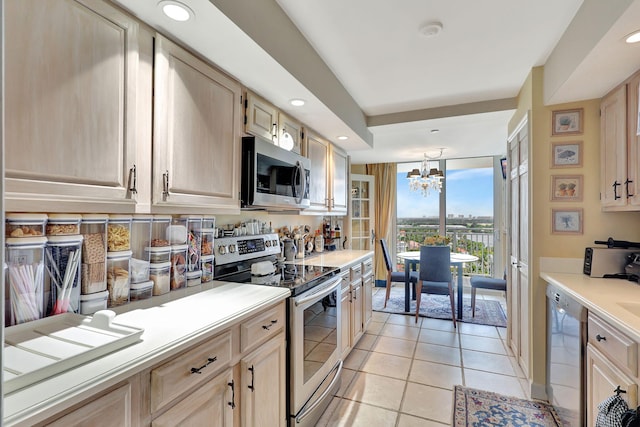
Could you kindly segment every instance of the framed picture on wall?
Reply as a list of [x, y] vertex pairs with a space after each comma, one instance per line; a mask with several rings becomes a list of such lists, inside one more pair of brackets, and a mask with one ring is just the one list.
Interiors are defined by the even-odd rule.
[[565, 209], [552, 209], [552, 234], [571, 234], [578, 235], [583, 233], [583, 209], [579, 208], [575, 209], [563, 208]]
[[551, 165], [552, 168], [561, 168], [582, 167], [582, 145], [583, 145], [582, 141], [573, 141], [569, 142], [552, 142]]
[[551, 201], [583, 201], [583, 175], [551, 175]]
[[575, 135], [583, 133], [583, 108], [578, 109], [552, 111], [552, 136]]

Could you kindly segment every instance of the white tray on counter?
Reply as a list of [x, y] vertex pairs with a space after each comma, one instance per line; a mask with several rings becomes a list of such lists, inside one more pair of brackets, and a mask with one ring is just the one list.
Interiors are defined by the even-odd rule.
[[3, 388], [6, 394], [57, 374], [137, 342], [144, 330], [139, 328], [111, 322], [116, 314], [109, 310], [102, 310], [95, 313], [92, 317], [71, 313], [62, 314], [6, 328], [3, 364], [4, 383]]

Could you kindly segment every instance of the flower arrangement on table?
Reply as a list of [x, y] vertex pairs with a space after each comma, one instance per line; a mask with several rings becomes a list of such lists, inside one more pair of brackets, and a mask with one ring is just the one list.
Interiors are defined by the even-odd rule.
[[435, 246], [446, 246], [450, 244], [451, 240], [450, 238], [446, 236], [436, 235], [431, 235], [426, 237], [423, 243], [424, 245]]

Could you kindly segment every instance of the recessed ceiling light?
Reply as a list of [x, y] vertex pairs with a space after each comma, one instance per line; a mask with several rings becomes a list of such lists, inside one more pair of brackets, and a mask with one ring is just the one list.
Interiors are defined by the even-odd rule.
[[627, 36], [625, 40], [628, 43], [635, 43], [640, 42], [640, 29], [639, 31], [635, 31], [635, 32]]
[[194, 13], [190, 8], [184, 4], [174, 0], [161, 0], [158, 4], [161, 8], [164, 14], [171, 19], [181, 22], [187, 21], [196, 15]]
[[439, 131], [441, 130], [437, 129], [433, 129], [429, 132], [433, 134], [440, 132]]
[[301, 106], [305, 105], [305, 101], [302, 99], [291, 99], [290, 102], [291, 105], [296, 106]]
[[437, 21], [432, 21], [434, 22], [429, 22], [424, 24], [419, 27], [419, 33], [425, 37], [430, 38], [437, 36], [443, 29], [442, 23]]
[[348, 138], [348, 136], [340, 135], [342, 136], [338, 136], [337, 139], [340, 140], [347, 140]]

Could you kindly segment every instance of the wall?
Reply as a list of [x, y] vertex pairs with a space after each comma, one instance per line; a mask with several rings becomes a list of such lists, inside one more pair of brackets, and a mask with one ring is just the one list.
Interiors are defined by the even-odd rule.
[[[530, 187], [530, 218], [529, 231], [531, 239], [529, 275], [531, 288], [530, 303], [531, 320], [530, 341], [531, 357], [529, 363], [531, 370], [531, 381], [535, 384], [544, 384], [546, 380], [546, 302], [545, 295], [546, 283], [539, 278], [539, 257], [583, 258], [585, 247], [593, 245], [594, 240], [605, 240], [610, 236], [616, 239], [640, 241], [640, 212], [601, 212], [599, 199], [600, 135], [599, 99], [556, 105], [545, 106], [543, 102], [543, 70], [541, 66], [533, 69], [521, 89], [518, 99], [518, 108], [509, 124], [510, 133], [530, 109], [530, 150], [529, 157]], [[550, 202], [551, 175], [583, 175], [584, 193], [582, 202]], [[552, 137], [552, 110], [584, 108], [584, 134], [577, 136]], [[575, 207], [583, 209], [583, 235], [559, 235], [551, 233], [551, 208]], [[583, 140], [583, 163], [581, 167], [556, 169], [551, 169], [551, 156], [552, 142], [562, 142]]]

